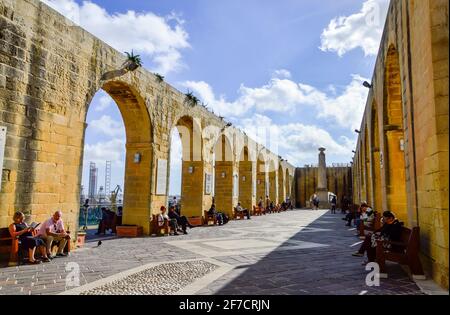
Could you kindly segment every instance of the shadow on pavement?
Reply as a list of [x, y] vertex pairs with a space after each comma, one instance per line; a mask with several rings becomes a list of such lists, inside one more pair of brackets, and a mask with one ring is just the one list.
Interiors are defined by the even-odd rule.
[[[388, 264], [389, 279], [380, 279], [380, 286], [368, 287], [365, 282], [366, 277], [370, 271], [366, 271], [362, 263], [366, 259], [350, 256], [359, 248], [359, 244], [351, 248], [350, 245], [360, 242], [359, 238], [354, 235], [356, 231], [351, 231], [346, 227], [341, 214], [332, 214], [328, 212], [324, 215], [297, 233], [286, 242], [254, 264], [241, 266], [237, 268], [241, 273], [213, 294], [223, 295], [253, 295], [257, 294], [278, 295], [346, 295], [369, 294], [422, 294], [414, 282], [409, 278], [399, 264]], [[329, 246], [305, 249], [279, 250], [286, 247], [295, 246], [290, 241], [318, 243]]]

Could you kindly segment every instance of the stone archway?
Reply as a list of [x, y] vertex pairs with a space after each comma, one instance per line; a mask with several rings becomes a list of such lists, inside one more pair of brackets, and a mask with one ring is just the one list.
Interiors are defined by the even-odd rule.
[[218, 139], [216, 145], [214, 146], [215, 164], [215, 193], [214, 198], [217, 210], [222, 211], [231, 217], [233, 213], [233, 208], [235, 205], [237, 198], [234, 187], [235, 179], [234, 165], [232, 146], [231, 142], [225, 134], [221, 134]]
[[289, 173], [289, 169], [287, 168], [286, 167], [285, 178], [285, 197], [289, 197], [292, 202], [291, 189], [291, 177]]
[[283, 169], [281, 165], [281, 163], [279, 163], [278, 172], [278, 186], [277, 184], [278, 190], [278, 203], [284, 202], [286, 198], [286, 194], [284, 182], [288, 180], [289, 179], [285, 179]]
[[277, 185], [277, 169], [275, 165], [275, 163], [273, 159], [272, 158], [269, 162], [268, 177], [269, 196], [270, 200], [274, 202], [275, 204], [278, 202]]
[[371, 127], [371, 147], [372, 171], [373, 199], [373, 206], [375, 210], [380, 211], [382, 210], [382, 199], [381, 176], [381, 156], [380, 152], [379, 129], [377, 105], [373, 102], [371, 115], [372, 119]]
[[364, 164], [365, 172], [366, 194], [366, 200], [369, 206], [373, 207], [372, 194], [372, 176], [371, 172], [370, 155], [370, 146], [368, 132], [368, 126], [366, 125], [364, 129]]
[[205, 170], [205, 163], [203, 159], [203, 153], [202, 144], [203, 146], [201, 127], [191, 116], [186, 115], [181, 117], [175, 122], [174, 127], [177, 131], [180, 137], [182, 146], [181, 179], [181, 198], [180, 203], [182, 215], [189, 217], [202, 217], [203, 211], [205, 184], [204, 176]]
[[256, 197], [258, 201], [262, 198], [263, 204], [265, 203], [265, 199], [267, 194], [267, 190], [266, 186], [267, 182], [266, 177], [267, 177], [266, 162], [266, 158], [265, 156], [262, 152], [258, 155], [257, 160], [257, 184], [256, 182], [257, 188], [257, 195]]
[[[118, 81], [110, 81], [103, 84], [101, 87], [116, 103], [122, 116], [125, 128], [126, 138], [126, 154], [124, 183], [123, 216], [122, 220], [123, 224], [134, 224], [143, 226], [145, 234], [149, 232], [149, 224], [142, 224], [149, 221], [152, 188], [149, 179], [152, 175], [153, 158], [152, 141], [152, 127], [149, 114], [143, 98], [139, 94], [132, 86], [124, 82]], [[83, 140], [78, 144], [82, 149], [84, 146], [84, 131], [83, 133]], [[79, 186], [81, 182], [81, 172], [77, 179]], [[86, 112], [83, 118], [84, 122], [86, 118], [88, 104], [86, 107]], [[82, 156], [78, 165], [82, 166]]]
[[364, 143], [360, 142], [359, 148], [359, 154], [358, 161], [359, 171], [360, 191], [360, 196], [361, 202], [363, 201], [367, 201], [366, 189], [365, 178], [365, 174], [364, 170], [365, 166], [363, 153], [363, 144]]
[[398, 53], [395, 47], [391, 46], [388, 50], [385, 67], [385, 74], [383, 119], [385, 150], [385, 175], [387, 203], [387, 208], [395, 213], [402, 222], [407, 222], [406, 187], [405, 159], [402, 147], [404, 141], [403, 118], [402, 88], [401, 83], [400, 67]]
[[239, 159], [239, 200], [243, 208], [252, 209], [254, 202], [254, 194], [253, 190], [254, 184], [254, 180], [253, 171], [254, 163], [251, 158], [248, 147], [244, 146]]

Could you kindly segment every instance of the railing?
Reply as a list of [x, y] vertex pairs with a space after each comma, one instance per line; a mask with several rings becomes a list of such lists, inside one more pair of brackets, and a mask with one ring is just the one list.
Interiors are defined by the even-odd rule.
[[[84, 226], [95, 225], [99, 224], [99, 223], [102, 218], [102, 213], [101, 208], [103, 207], [111, 209], [112, 205], [109, 203], [103, 203], [101, 204], [96, 204], [90, 205], [87, 209], [87, 219], [86, 216], [86, 208], [84, 207], [80, 207], [78, 224], [79, 223], [79, 228], [83, 228]], [[116, 204], [116, 207], [122, 206], [122, 204]]]

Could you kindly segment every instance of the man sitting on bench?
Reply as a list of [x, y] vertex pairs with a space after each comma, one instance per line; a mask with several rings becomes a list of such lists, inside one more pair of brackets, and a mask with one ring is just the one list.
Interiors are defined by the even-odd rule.
[[248, 217], [246, 218], [250, 220], [250, 211], [247, 209], [245, 209], [242, 207], [240, 202], [238, 202], [238, 204], [235, 209], [236, 209], [237, 212], [242, 213]]
[[64, 257], [68, 255], [64, 253], [64, 249], [68, 241], [70, 241], [70, 235], [66, 233], [62, 219], [62, 211], [56, 211], [51, 218], [44, 222], [39, 230], [38, 236], [43, 239], [46, 243], [47, 251], [47, 255], [49, 258], [53, 258], [51, 251], [52, 243], [54, 241], [59, 241], [59, 245], [56, 257]]
[[177, 226], [181, 226], [184, 234], [188, 234], [186, 230], [188, 225], [191, 230], [194, 226], [190, 224], [188, 220], [185, 216], [181, 216], [175, 211], [175, 207], [173, 206], [172, 205], [169, 209], [169, 213], [168, 215], [171, 220], [175, 220], [177, 224]]
[[[368, 234], [365, 238], [363, 243], [358, 251], [352, 254], [352, 256], [359, 257], [363, 257], [365, 252], [367, 253], [368, 262], [374, 262], [376, 257], [376, 252], [377, 240], [400, 241], [401, 237], [402, 228], [402, 224], [396, 218], [393, 212], [389, 211], [385, 211], [383, 214], [383, 226], [378, 230], [373, 233]], [[393, 252], [399, 249], [397, 248], [392, 248]]]
[[166, 221], [168, 222], [171, 230], [172, 230], [174, 236], [175, 235], [179, 235], [177, 231], [178, 231], [178, 226], [177, 221], [174, 217], [173, 219], [168, 216], [166, 212], [167, 210], [165, 206], [161, 206], [160, 210], [161, 212], [158, 216], [157, 218], [159, 227], [163, 227]]
[[208, 215], [215, 217], [219, 226], [223, 224], [224, 224], [223, 215], [222, 213], [218, 212], [217, 211], [215, 206], [215, 202], [214, 204], [213, 202], [209, 210], [207, 211]]

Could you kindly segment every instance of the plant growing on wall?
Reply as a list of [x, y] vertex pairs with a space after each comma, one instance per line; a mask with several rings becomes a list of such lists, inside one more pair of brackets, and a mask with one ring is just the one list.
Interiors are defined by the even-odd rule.
[[156, 79], [158, 83], [160, 83], [164, 81], [164, 76], [160, 75], [162, 74], [155, 73]]
[[142, 66], [142, 62], [140, 56], [138, 55], [134, 55], [134, 51], [131, 51], [131, 53], [126, 52], [124, 53], [128, 56], [126, 60], [122, 65], [120, 69], [114, 70], [107, 72], [102, 75], [102, 80], [108, 80], [124, 75], [129, 72], [135, 71], [137, 69]]
[[122, 67], [123, 68], [127, 69], [129, 71], [133, 71], [142, 66], [142, 62], [140, 56], [141, 55], [134, 55], [133, 51], [132, 49], [131, 53], [125, 52], [126, 56], [127, 54], [127, 59], [126, 61]]
[[187, 102], [193, 107], [197, 105], [198, 105], [199, 101], [199, 99], [191, 92], [189, 91], [185, 94]]

